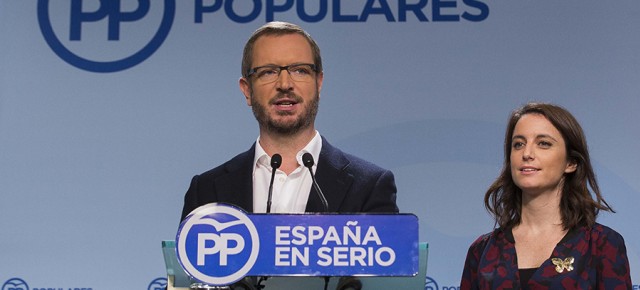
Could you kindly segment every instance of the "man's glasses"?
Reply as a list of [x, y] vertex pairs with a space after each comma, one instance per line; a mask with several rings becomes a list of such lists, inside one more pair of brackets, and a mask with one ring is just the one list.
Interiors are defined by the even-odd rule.
[[262, 83], [268, 83], [275, 82], [279, 77], [282, 70], [287, 70], [289, 76], [293, 81], [300, 82], [308, 82], [313, 80], [315, 76], [316, 72], [316, 66], [313, 64], [308, 64], [304, 63], [302, 64], [294, 64], [286, 66], [281, 66], [269, 65], [257, 67], [252, 69], [248, 71], [248, 77], [255, 76], [256, 80]]

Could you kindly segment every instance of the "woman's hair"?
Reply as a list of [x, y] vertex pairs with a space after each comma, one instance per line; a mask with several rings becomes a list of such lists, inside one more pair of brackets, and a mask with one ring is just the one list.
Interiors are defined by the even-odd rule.
[[522, 116], [529, 114], [538, 114], [544, 116], [561, 134], [565, 142], [568, 161], [577, 165], [574, 172], [565, 174], [560, 204], [561, 217], [564, 229], [570, 229], [576, 226], [592, 227], [600, 210], [615, 212], [602, 197], [590, 159], [585, 136], [581, 127], [572, 114], [562, 107], [546, 103], [529, 103], [512, 112], [506, 130], [504, 145], [504, 161], [501, 173], [485, 193], [484, 203], [487, 210], [494, 216], [496, 224], [504, 228], [513, 227], [521, 223], [522, 197], [522, 190], [514, 183], [511, 171], [511, 140], [516, 125]]

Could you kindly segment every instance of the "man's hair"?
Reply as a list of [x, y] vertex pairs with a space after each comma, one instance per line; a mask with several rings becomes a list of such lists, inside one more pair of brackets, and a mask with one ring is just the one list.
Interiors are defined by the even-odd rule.
[[[504, 160], [501, 173], [487, 191], [484, 198], [485, 207], [495, 218], [496, 224], [503, 228], [511, 228], [521, 223], [522, 190], [514, 183], [511, 171], [511, 161], [512, 139], [516, 124], [525, 114], [538, 114], [544, 116], [561, 134], [565, 142], [568, 161], [576, 164], [575, 172], [565, 174], [561, 196], [560, 207], [562, 221], [564, 229], [570, 229], [576, 226], [584, 226], [591, 227], [595, 223], [598, 212], [602, 210], [614, 212], [601, 195], [591, 163], [585, 136], [581, 127], [572, 114], [560, 106], [544, 103], [529, 103], [512, 112], [507, 126], [504, 143]], [[595, 196], [595, 201], [591, 193], [592, 191]]]
[[244, 48], [241, 69], [241, 75], [247, 79], [249, 70], [252, 68], [252, 61], [254, 45], [257, 39], [263, 36], [269, 35], [272, 36], [278, 36], [290, 34], [298, 34], [304, 37], [308, 42], [311, 48], [313, 56], [313, 60], [316, 67], [317, 72], [322, 72], [322, 63], [320, 49], [317, 44], [309, 34], [297, 25], [285, 22], [269, 22], [256, 30], [247, 41]]

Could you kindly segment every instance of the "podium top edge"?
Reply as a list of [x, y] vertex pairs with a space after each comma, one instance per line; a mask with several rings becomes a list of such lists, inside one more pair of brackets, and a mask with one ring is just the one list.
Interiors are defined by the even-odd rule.
[[[175, 240], [162, 240], [162, 248], [175, 248]], [[429, 243], [427, 242], [419, 242], [419, 249], [428, 249], [429, 247]]]

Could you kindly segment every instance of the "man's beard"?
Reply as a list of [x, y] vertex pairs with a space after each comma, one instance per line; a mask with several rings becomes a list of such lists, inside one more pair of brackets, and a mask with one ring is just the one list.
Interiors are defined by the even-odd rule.
[[[275, 133], [281, 135], [293, 135], [299, 132], [303, 129], [309, 128], [313, 123], [317, 114], [319, 103], [319, 93], [316, 93], [315, 97], [311, 99], [300, 116], [295, 121], [282, 121], [276, 120], [270, 117], [267, 111], [267, 108], [255, 99], [252, 92], [251, 99], [253, 113], [261, 128], [265, 129], [269, 132]], [[280, 93], [273, 99], [276, 100], [287, 95], [292, 98], [300, 105], [304, 105], [303, 100], [300, 96], [295, 95], [291, 93]], [[277, 113], [281, 116], [292, 115], [292, 112], [281, 112], [283, 111]], [[269, 104], [273, 102], [270, 101]]]

